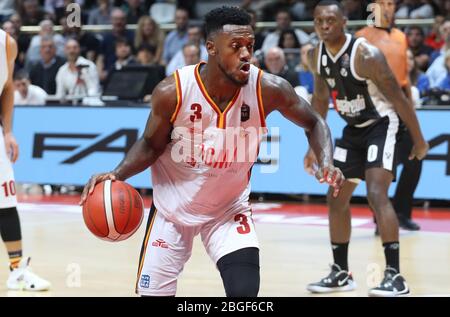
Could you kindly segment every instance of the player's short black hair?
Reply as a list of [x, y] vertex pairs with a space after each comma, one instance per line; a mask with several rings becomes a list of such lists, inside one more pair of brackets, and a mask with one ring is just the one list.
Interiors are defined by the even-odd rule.
[[222, 29], [223, 26], [228, 24], [235, 25], [250, 25], [251, 19], [250, 15], [244, 10], [237, 7], [233, 7], [224, 6], [211, 10], [205, 17], [205, 29], [206, 37], [209, 38], [211, 34]]
[[16, 71], [15, 71], [13, 75], [13, 79], [14, 81], [18, 80], [18, 81], [26, 79], [29, 80], [29, 76], [28, 72], [24, 69], [20, 69]]
[[342, 4], [338, 1], [334, 0], [321, 0], [316, 6], [316, 7], [321, 6], [327, 6], [336, 5], [341, 13], [343, 14], [344, 12]]

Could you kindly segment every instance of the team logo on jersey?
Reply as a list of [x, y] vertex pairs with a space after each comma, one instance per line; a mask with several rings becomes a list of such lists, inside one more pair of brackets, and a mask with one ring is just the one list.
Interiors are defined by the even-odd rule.
[[327, 66], [327, 56], [326, 55], [322, 55], [322, 64], [324, 67]]
[[330, 76], [330, 68], [328, 67], [326, 67], [325, 70], [328, 76], [329, 74]]
[[155, 247], [160, 247], [166, 249], [168, 248], [168, 244], [162, 239], [157, 239], [156, 241], [152, 242], [152, 246]]
[[336, 87], [335, 86], [335, 79], [333, 78], [328, 78], [326, 79], [328, 83], [328, 85], [332, 88]]
[[250, 108], [247, 104], [243, 103], [241, 107], [241, 122], [245, 122], [249, 120], [250, 116]]
[[350, 67], [350, 58], [348, 54], [347, 53], [345, 54], [341, 57], [341, 68], [349, 69]]
[[140, 287], [145, 288], [149, 288], [150, 286], [150, 276], [148, 275], [142, 275], [140, 281]]
[[340, 73], [343, 77], [347, 77], [348, 73], [348, 72], [345, 68], [341, 68]]

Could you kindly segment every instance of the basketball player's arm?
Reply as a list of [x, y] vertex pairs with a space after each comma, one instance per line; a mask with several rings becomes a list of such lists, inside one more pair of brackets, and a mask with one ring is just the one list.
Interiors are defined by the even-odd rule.
[[[329, 89], [324, 79], [318, 74], [317, 65], [317, 55], [318, 53], [316, 48], [312, 48], [314, 49], [309, 50], [307, 57], [309, 69], [312, 71], [314, 78], [314, 91], [312, 97], [311, 104], [314, 110], [318, 112], [322, 117], [322, 118], [326, 119], [329, 107], [329, 102], [330, 94]], [[316, 166], [318, 162], [314, 153], [314, 152], [310, 146], [304, 158], [304, 168], [307, 173], [314, 175], [316, 171]]]
[[316, 175], [320, 182], [326, 182], [335, 188], [334, 195], [337, 196], [344, 179], [341, 171], [333, 166], [332, 146], [332, 142], [329, 129], [326, 123], [319, 113], [314, 110], [307, 101], [297, 95], [292, 86], [283, 78], [270, 74], [264, 73], [261, 81], [262, 97], [266, 116], [274, 110], [277, 110], [287, 119], [304, 129], [310, 145], [318, 159], [319, 168]]
[[410, 155], [409, 159], [423, 159], [426, 155], [429, 147], [422, 134], [418, 120], [413, 106], [402, 91], [398, 83], [386, 61], [384, 55], [375, 47], [366, 43], [361, 43], [358, 48], [355, 60], [355, 72], [361, 77], [371, 80], [385, 97], [394, 107], [396, 111], [407, 127], [415, 144]]
[[164, 151], [167, 145], [170, 141], [170, 136], [172, 129], [171, 117], [175, 110], [177, 102], [175, 81], [172, 75], [165, 79], [156, 86], [152, 95], [152, 111], [148, 119], [143, 136], [133, 145], [125, 157], [113, 171], [92, 176], [82, 193], [80, 204], [83, 204], [87, 197], [87, 195], [92, 193], [96, 184], [108, 179], [115, 180], [124, 180], [143, 171], [153, 164]]
[[7, 35], [7, 53], [8, 73], [8, 77], [5, 83], [0, 99], [0, 105], [3, 130], [5, 145], [8, 157], [9, 157], [13, 163], [17, 160], [19, 152], [18, 151], [18, 145], [16, 141], [12, 132], [12, 122], [14, 103], [14, 88], [13, 77], [15, 60], [18, 52], [17, 45], [15, 41], [11, 36]]

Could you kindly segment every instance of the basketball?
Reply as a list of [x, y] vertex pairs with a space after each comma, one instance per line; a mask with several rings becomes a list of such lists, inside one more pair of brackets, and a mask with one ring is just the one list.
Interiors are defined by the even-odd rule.
[[88, 229], [96, 236], [101, 239], [113, 242], [120, 241], [127, 239], [137, 231], [143, 219], [143, 215], [144, 207], [142, 198], [139, 194], [132, 186], [125, 182], [107, 180], [96, 185], [93, 192], [87, 199], [83, 206], [83, 215], [84, 221]]

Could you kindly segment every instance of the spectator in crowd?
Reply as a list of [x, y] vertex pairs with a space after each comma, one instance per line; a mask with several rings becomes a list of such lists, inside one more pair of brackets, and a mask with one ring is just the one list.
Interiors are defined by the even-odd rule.
[[[188, 43], [192, 43], [196, 45], [200, 50], [200, 60], [208, 61], [208, 54], [206, 48], [204, 44], [202, 28], [197, 25], [191, 25], [188, 29]], [[166, 72], [167, 76], [171, 75], [175, 70], [187, 65], [185, 59], [185, 54], [183, 49], [176, 53], [169, 63], [166, 68]]]
[[44, 36], [41, 38], [40, 51], [40, 58], [35, 64], [31, 65], [30, 72], [30, 79], [32, 84], [41, 87], [48, 94], [53, 96], [56, 92], [56, 75], [60, 67], [65, 63], [65, 59], [61, 57], [56, 55], [56, 47], [52, 36]]
[[[426, 37], [425, 42], [425, 44], [431, 47], [435, 50], [437, 50], [441, 49], [444, 43], [444, 39], [441, 34], [440, 29], [446, 18], [442, 15], [436, 15], [435, 17], [435, 21], [431, 30]], [[430, 65], [433, 61], [433, 57], [431, 57], [430, 61]]]
[[112, 27], [112, 31], [104, 34], [101, 51], [102, 53], [97, 60], [98, 68], [101, 71], [100, 76], [100, 80], [103, 81], [107, 76], [107, 70], [110, 69], [115, 62], [116, 58], [115, 49], [115, 43], [118, 38], [126, 38], [129, 43], [133, 43], [134, 37], [134, 33], [130, 30], [126, 30], [126, 15], [123, 10], [119, 8], [112, 9], [111, 17]]
[[157, 65], [159, 64], [155, 62], [156, 48], [155, 46], [147, 44], [141, 44], [143, 45], [139, 46], [136, 55], [136, 59], [139, 64], [145, 66], [152, 66]]
[[430, 82], [430, 88], [438, 87], [437, 86], [443, 79], [446, 75], [445, 60], [445, 52], [450, 50], [450, 21], [446, 21], [441, 27], [441, 31], [445, 41], [443, 47], [441, 48], [439, 56], [435, 59], [426, 72], [426, 74]]
[[66, 100], [70, 98], [80, 99], [87, 96], [99, 96], [99, 78], [95, 64], [84, 57], [80, 56], [80, 47], [78, 41], [71, 39], [66, 42], [65, 49], [67, 62], [60, 68], [56, 76], [57, 91], [56, 94], [62, 101]]
[[0, 1], [0, 23], [2, 23], [8, 20], [9, 19], [11, 15], [15, 13], [15, 5], [14, 0], [4, 0]]
[[153, 55], [152, 63], [160, 63], [162, 58], [162, 54], [164, 43], [164, 34], [154, 19], [149, 16], [143, 16], [138, 20], [136, 32], [135, 34], [134, 45], [137, 49], [143, 45], [146, 45], [155, 47], [156, 51]]
[[100, 39], [95, 35], [87, 31], [82, 30], [82, 26], [78, 27], [69, 27], [67, 23], [67, 17], [63, 17], [59, 20], [62, 27], [62, 33], [65, 43], [70, 39], [74, 39], [78, 41], [80, 45], [81, 55], [94, 62], [95, 62], [98, 55], [100, 51]]
[[28, 73], [22, 69], [15, 72], [14, 77], [14, 85], [15, 89], [14, 98], [14, 105], [45, 105], [47, 96], [47, 93], [43, 89], [38, 86], [32, 85], [30, 81]]
[[187, 33], [189, 17], [187, 10], [182, 8], [177, 8], [175, 15], [175, 19], [176, 29], [168, 33], [165, 39], [163, 53], [163, 63], [168, 64], [178, 51], [181, 50], [184, 45], [188, 40], [188, 35]]
[[418, 26], [412, 26], [408, 28], [406, 33], [409, 47], [414, 54], [417, 65], [422, 71], [426, 71], [429, 64], [430, 56], [434, 50], [432, 48], [424, 44], [424, 38], [425, 40], [424, 32], [422, 28]]
[[45, 0], [44, 5], [44, 10], [49, 18], [50, 18], [54, 21], [59, 21], [65, 14], [66, 9], [67, 5], [71, 3], [75, 3], [79, 5], [80, 7], [84, 5], [85, 0]]
[[300, 64], [297, 66], [296, 71], [298, 75], [299, 84], [306, 89], [309, 95], [312, 95], [314, 87], [314, 78], [312, 73], [309, 69], [308, 62], [308, 51], [314, 47], [311, 43], [307, 43], [301, 47], [300, 52]]
[[300, 60], [299, 52], [301, 46], [296, 35], [295, 31], [292, 29], [288, 29], [281, 32], [280, 35], [279, 41], [277, 46], [283, 49], [285, 54], [286, 62], [290, 70], [294, 70], [298, 64]]
[[367, 1], [363, 0], [343, 0], [342, 3], [345, 15], [347, 16], [349, 20], [365, 20], [368, 16], [369, 11], [367, 9]]
[[434, 6], [430, 0], [404, 0], [403, 3], [396, 12], [395, 17], [399, 19], [425, 19], [434, 17]]
[[439, 49], [434, 51], [431, 55], [429, 64], [431, 65], [436, 59], [437, 58], [445, 53], [446, 48], [450, 48], [450, 47], [447, 47], [447, 43], [450, 43], [450, 20], [446, 20], [440, 25], [439, 30], [440, 37], [442, 40], [442, 44]]
[[277, 75], [285, 79], [294, 87], [299, 86], [298, 76], [297, 76], [296, 72], [289, 69], [286, 63], [285, 55], [282, 49], [278, 47], [271, 47], [265, 54], [264, 62], [267, 71], [272, 74]]
[[250, 23], [253, 29], [255, 37], [254, 51], [260, 50], [262, 47], [265, 37], [265, 33], [261, 32], [262, 31], [257, 31], [256, 25], [257, 21], [257, 15], [255, 11], [250, 9], [247, 9], [247, 13], [249, 14], [251, 18], [251, 22]]
[[115, 43], [116, 59], [115, 63], [112, 66], [109, 70], [108, 73], [110, 73], [115, 70], [119, 70], [127, 66], [137, 65], [138, 63], [132, 54], [132, 47], [130, 43], [124, 38], [118, 38]]
[[140, 17], [144, 16], [146, 14], [145, 10], [143, 6], [142, 0], [126, 0], [126, 4], [124, 7], [127, 17], [127, 24], [137, 24], [138, 21]]
[[91, 25], [109, 25], [111, 22], [111, 13], [112, 9], [111, 5], [110, 0], [97, 0], [97, 7], [96, 7], [90, 11], [88, 19], [88, 24]]
[[[281, 32], [290, 28], [291, 28], [291, 16], [289, 11], [285, 9], [282, 9], [276, 13], [276, 24], [277, 26], [275, 30], [266, 36], [262, 46], [262, 51], [267, 52], [271, 48], [277, 46]], [[295, 32], [299, 41], [302, 45], [309, 41], [309, 36], [304, 32], [298, 29], [295, 29]]]
[[420, 97], [424, 95], [425, 92], [429, 89], [430, 85], [428, 78], [417, 66], [412, 52], [408, 48], [407, 53], [407, 65], [410, 83], [411, 83], [411, 90], [414, 103], [416, 106], [420, 106]]
[[23, 68], [25, 63], [25, 51], [21, 50], [18, 38], [19, 36], [18, 32], [14, 24], [10, 21], [5, 21], [2, 26], [2, 29], [7, 33], [16, 41], [18, 48], [18, 53], [15, 62], [15, 70]]
[[36, 62], [40, 59], [40, 52], [41, 38], [44, 36], [49, 36], [53, 37], [56, 48], [56, 55], [63, 57], [64, 55], [64, 39], [62, 35], [53, 31], [54, 23], [50, 20], [44, 20], [39, 23], [40, 29], [39, 34], [32, 37], [26, 56], [26, 66], [29, 70], [29, 65]]
[[19, 13], [22, 18], [23, 25], [27, 26], [38, 25], [45, 17], [45, 13], [43, 9], [40, 5], [38, 1], [39, 0], [23, 0], [22, 4], [23, 5], [19, 7]]
[[446, 70], [444, 78], [437, 84], [437, 88], [444, 90], [450, 91], [450, 50], [449, 50], [445, 53], [444, 57], [445, 65]]
[[29, 47], [31, 39], [29, 35], [21, 31], [22, 24], [22, 20], [19, 15], [19, 14], [15, 13], [9, 17], [9, 21], [14, 25], [15, 35], [13, 35], [14, 39], [15, 39], [18, 46], [18, 55], [16, 61], [17, 69], [22, 69], [25, 65], [26, 59], [26, 53]]

